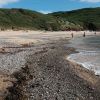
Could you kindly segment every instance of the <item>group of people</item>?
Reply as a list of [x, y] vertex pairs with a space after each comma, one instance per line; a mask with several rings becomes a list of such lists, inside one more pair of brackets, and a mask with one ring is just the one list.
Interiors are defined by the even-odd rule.
[[[86, 35], [86, 33], [84, 31], [83, 37], [87, 36]], [[71, 35], [73, 39], [74, 35], [74, 34], [72, 33]], [[94, 34], [96, 35], [96, 31]]]

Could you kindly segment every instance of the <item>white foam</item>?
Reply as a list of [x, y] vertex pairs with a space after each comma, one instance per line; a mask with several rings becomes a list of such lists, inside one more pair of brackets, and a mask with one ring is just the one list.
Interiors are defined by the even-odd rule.
[[71, 55], [67, 57], [67, 59], [73, 62], [75, 62], [90, 70], [94, 71], [96, 75], [100, 75], [100, 62], [99, 64], [100, 57], [100, 53], [98, 53], [95, 51], [82, 51], [79, 53], [71, 54]]

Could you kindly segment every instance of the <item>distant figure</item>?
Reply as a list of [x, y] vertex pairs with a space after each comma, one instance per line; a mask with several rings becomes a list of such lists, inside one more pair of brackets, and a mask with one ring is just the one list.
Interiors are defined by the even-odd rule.
[[4, 28], [1, 28], [1, 31], [4, 31]]
[[87, 36], [86, 35], [84, 31], [83, 37]]
[[71, 35], [73, 39], [73, 32]]
[[96, 31], [94, 34], [96, 35]]

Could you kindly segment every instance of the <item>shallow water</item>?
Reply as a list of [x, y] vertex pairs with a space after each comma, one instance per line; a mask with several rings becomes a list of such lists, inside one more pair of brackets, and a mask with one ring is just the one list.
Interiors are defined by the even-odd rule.
[[81, 64], [86, 68], [95, 72], [96, 75], [100, 75], [100, 36], [89, 36], [85, 37], [79, 37], [75, 38], [70, 41], [70, 43], [71, 41], [70, 46], [76, 48], [77, 51], [79, 51], [79, 53], [72, 54], [67, 58], [70, 60], [79, 63], [77, 64]]

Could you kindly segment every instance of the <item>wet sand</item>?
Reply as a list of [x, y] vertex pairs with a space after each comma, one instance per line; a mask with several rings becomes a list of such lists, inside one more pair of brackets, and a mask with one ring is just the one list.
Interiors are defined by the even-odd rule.
[[[12, 65], [17, 63], [12, 63], [11, 62], [12, 67], [8, 66], [13, 70], [7, 72], [5, 70], [3, 73], [3, 67], [1, 70], [3, 74], [2, 75], [6, 72], [8, 74], [5, 78], [5, 79], [1, 78], [1, 84], [2, 84], [2, 80], [5, 82], [6, 77], [8, 79], [5, 84], [7, 84], [4, 88], [2, 92], [3, 93], [1, 97], [2, 98], [1, 100], [5, 99], [8, 100], [100, 100], [100, 78], [90, 71], [77, 64], [70, 62], [66, 60], [66, 56], [70, 54], [75, 52], [75, 49], [73, 48], [68, 47], [67, 42], [68, 44], [68, 39], [70, 39], [71, 38], [66, 35], [68, 34], [59, 34], [59, 37], [56, 32], [56, 35], [50, 34], [46, 35], [44, 40], [44, 35], [39, 39], [43, 41], [44, 42], [38, 42], [38, 43], [33, 45], [33, 44], [30, 45], [27, 43], [23, 43], [28, 45], [22, 45], [16, 48], [17, 49], [10, 47], [11, 51], [9, 52], [4, 52], [3, 55], [7, 54], [11, 55], [15, 55], [19, 53], [19, 56], [16, 56], [20, 58], [20, 57], [24, 58], [24, 63], [17, 66]], [[20, 62], [21, 63], [19, 58], [18, 63]], [[22, 56], [22, 54], [23, 50], [24, 52]], [[1, 86], [0, 90], [3, 86], [1, 85]], [[7, 46], [6, 48], [9, 50]], [[48, 33], [43, 33], [46, 34]]]
[[74, 54], [69, 55], [69, 57], [67, 59], [71, 60], [69, 61], [78, 62], [76, 63], [80, 64], [86, 68], [95, 72], [96, 75], [100, 75], [100, 36], [87, 36], [84, 38], [85, 37], [81, 37], [75, 38], [70, 40], [70, 46], [76, 48], [76, 50], [79, 52]]

